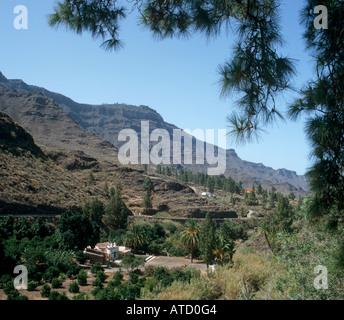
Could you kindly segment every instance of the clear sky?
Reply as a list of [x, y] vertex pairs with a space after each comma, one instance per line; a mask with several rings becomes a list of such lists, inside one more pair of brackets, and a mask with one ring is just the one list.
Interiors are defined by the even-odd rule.
[[[41, 86], [49, 90], [63, 94], [80, 103], [98, 104], [107, 103], [124, 103], [136, 105], [146, 105], [156, 110], [167, 122], [172, 123], [183, 129], [223, 129], [227, 127], [226, 116], [233, 111], [234, 100], [229, 99], [224, 101], [219, 98], [219, 90], [217, 68], [230, 57], [235, 38], [231, 33], [223, 33], [219, 38], [208, 41], [202, 36], [196, 35], [188, 40], [171, 40], [155, 41], [149, 31], [139, 26], [137, 13], [131, 14], [122, 22], [120, 36], [126, 46], [118, 52], [108, 52], [99, 48], [100, 42], [93, 39], [86, 33], [81, 36], [67, 31], [63, 28], [53, 29], [47, 25], [47, 14], [51, 13], [56, 1], [52, 0], [0, 0], [0, 70], [8, 79], [22, 79], [29, 84]], [[293, 122], [289, 121], [267, 128], [267, 133], [262, 141], [241, 146], [237, 146], [228, 139], [228, 148], [234, 148], [243, 160], [262, 163], [275, 169], [286, 168], [303, 175], [310, 164], [308, 156], [310, 149], [305, 138], [302, 122]], [[286, 42], [283, 53], [297, 60], [298, 74], [295, 78], [294, 87], [299, 88], [312, 78], [313, 66], [312, 60], [306, 51], [302, 36], [303, 28], [299, 24], [299, 12], [305, 1], [298, 0], [284, 0], [281, 10], [283, 31]], [[16, 5], [25, 5], [28, 10], [28, 30], [16, 30], [12, 24], [16, 16], [13, 11]], [[297, 97], [297, 93], [290, 93], [281, 101], [280, 109], [285, 111], [287, 104]]]

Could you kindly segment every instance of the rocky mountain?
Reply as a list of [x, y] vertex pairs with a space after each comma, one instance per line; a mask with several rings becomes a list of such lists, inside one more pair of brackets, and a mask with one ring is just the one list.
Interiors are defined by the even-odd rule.
[[27, 130], [35, 139], [38, 144], [45, 146], [52, 146], [69, 150], [82, 151], [92, 156], [100, 156], [105, 159], [111, 161], [116, 161], [118, 149], [111, 144], [101, 139], [94, 134], [85, 130], [57, 105], [54, 100], [45, 96], [39, 92], [29, 93], [31, 92], [22, 92], [0, 88], [0, 110], [6, 113]]
[[[143, 170], [119, 166], [111, 162], [96, 159], [78, 151], [47, 147], [40, 148], [29, 133], [4, 112], [0, 112], [0, 215], [22, 215], [52, 217], [68, 209], [77, 211], [81, 211], [86, 202], [97, 198], [106, 204], [109, 199], [104, 187], [106, 183], [109, 188], [114, 187], [121, 182], [123, 199], [131, 212], [142, 212], [144, 192], [142, 186], [146, 175]], [[163, 211], [172, 217], [185, 218], [203, 218], [208, 211], [212, 211], [214, 218], [237, 217], [236, 209], [227, 202], [220, 205], [213, 200], [202, 197], [189, 186], [155, 176], [151, 167], [150, 173], [154, 186], [154, 192], [152, 200], [155, 208], [152, 212]], [[92, 172], [92, 179], [89, 178]]]
[[[13, 118], [24, 126], [33, 136], [38, 135], [38, 140], [43, 142], [49, 135], [46, 131], [43, 134], [41, 120], [37, 120], [38, 113], [23, 113], [22, 103], [27, 101], [29, 97], [43, 101], [43, 96], [50, 99], [45, 100], [50, 109], [54, 108], [56, 120], [58, 119], [60, 135], [56, 135], [56, 139], [61, 147], [67, 141], [75, 150], [80, 147], [75, 144], [83, 146], [82, 151], [93, 156], [106, 154], [101, 143], [109, 143], [118, 148], [124, 143], [118, 142], [118, 134], [123, 129], [132, 129], [136, 131], [140, 139], [141, 121], [149, 121], [150, 132], [155, 129], [166, 129], [172, 138], [173, 129], [178, 129], [177, 127], [164, 121], [160, 114], [146, 106], [134, 106], [122, 104], [102, 105], [92, 105], [78, 103], [67, 97], [40, 87], [29, 85], [21, 80], [9, 80], [0, 73], [0, 88], [3, 88], [2, 93], [3, 98], [0, 97], [0, 109], [10, 114]], [[240, 159], [234, 149], [226, 150], [226, 168], [225, 176], [230, 176], [237, 181], [242, 181], [245, 187], [249, 188], [254, 184], [261, 183], [265, 189], [270, 189], [273, 185], [279, 191], [285, 194], [290, 192], [303, 193], [308, 190], [308, 184], [304, 176], [297, 175], [296, 172], [285, 169], [275, 170], [269, 167]], [[203, 165], [193, 164], [183, 166], [192, 171], [206, 172], [207, 166]], [[94, 142], [93, 152], [86, 150], [89, 143], [83, 144], [82, 139], [90, 140], [89, 134]], [[83, 129], [82, 133], [70, 131], [71, 121]], [[59, 119], [57, 115], [59, 111], [57, 107], [63, 110], [63, 119]], [[69, 142], [74, 137], [78, 137], [78, 141]], [[18, 93], [9, 92], [4, 90], [16, 90]], [[193, 145], [195, 146], [197, 140], [193, 137]], [[114, 153], [110, 153], [110, 158], [113, 158]], [[195, 152], [193, 148], [193, 156], [195, 159]], [[33, 107], [40, 105], [33, 103]], [[45, 108], [40, 108], [40, 113]], [[17, 116], [21, 113], [21, 119]], [[68, 125], [64, 126], [65, 120]], [[25, 95], [20, 98], [21, 93]], [[9, 102], [13, 98], [13, 103]]]

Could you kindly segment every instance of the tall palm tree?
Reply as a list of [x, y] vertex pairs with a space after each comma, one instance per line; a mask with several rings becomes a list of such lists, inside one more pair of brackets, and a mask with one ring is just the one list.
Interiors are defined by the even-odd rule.
[[137, 249], [138, 248], [143, 247], [146, 243], [147, 245], [147, 240], [144, 232], [141, 227], [137, 225], [133, 225], [126, 233], [124, 242], [127, 247], [131, 247], [135, 253]]
[[181, 240], [185, 247], [190, 251], [191, 257], [191, 263], [193, 263], [193, 257], [194, 251], [198, 248], [199, 238], [199, 231], [197, 225], [195, 221], [190, 219], [187, 223], [186, 225], [186, 229], [182, 232], [181, 236]]

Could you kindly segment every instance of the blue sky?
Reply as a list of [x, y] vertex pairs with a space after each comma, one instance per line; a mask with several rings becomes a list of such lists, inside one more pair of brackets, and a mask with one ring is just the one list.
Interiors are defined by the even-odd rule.
[[[223, 129], [227, 127], [226, 116], [234, 110], [234, 100], [228, 99], [224, 101], [219, 98], [219, 90], [217, 68], [230, 57], [235, 38], [233, 34], [223, 34], [216, 39], [208, 41], [201, 35], [196, 35], [188, 40], [170, 40], [156, 41], [148, 31], [139, 26], [136, 12], [130, 15], [122, 22], [120, 34], [125, 46], [118, 52], [107, 52], [99, 48], [100, 42], [94, 40], [86, 33], [81, 36], [68, 32], [64, 28], [52, 29], [47, 24], [47, 14], [51, 13], [56, 1], [52, 0], [1, 0], [0, 7], [0, 70], [9, 79], [19, 78], [30, 84], [41, 86], [53, 91], [61, 93], [78, 102], [97, 104], [118, 102], [136, 105], [146, 105], [156, 110], [166, 121], [184, 129]], [[310, 149], [305, 138], [302, 121], [298, 122], [287, 121], [266, 129], [267, 133], [262, 141], [241, 146], [237, 146], [228, 139], [228, 148], [234, 148], [243, 160], [262, 163], [275, 169], [286, 168], [303, 175], [310, 164], [308, 156]], [[302, 36], [303, 28], [299, 24], [299, 13], [304, 1], [294, 0], [284, 0], [281, 10], [283, 31], [286, 42], [283, 53], [297, 60], [298, 74], [293, 85], [299, 89], [312, 77], [313, 65], [311, 57], [307, 54]], [[16, 30], [12, 24], [16, 16], [13, 12], [15, 5], [25, 5], [28, 10], [28, 30]], [[289, 93], [280, 102], [280, 109], [285, 110], [287, 105], [296, 97], [298, 93]]]

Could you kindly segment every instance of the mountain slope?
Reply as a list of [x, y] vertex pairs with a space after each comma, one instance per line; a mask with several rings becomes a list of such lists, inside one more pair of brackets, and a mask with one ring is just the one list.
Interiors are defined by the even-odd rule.
[[35, 139], [40, 144], [44, 146], [52, 146], [76, 151], [80, 150], [92, 156], [100, 156], [110, 161], [117, 161], [117, 149], [111, 143], [104, 141], [95, 135], [86, 131], [67, 114], [51, 99], [38, 92], [33, 93], [27, 92], [20, 92], [0, 88], [0, 110], [6, 113], [27, 130]]
[[[149, 121], [150, 132], [155, 129], [166, 129], [172, 138], [173, 129], [177, 129], [177, 127], [164, 121], [162, 117], [154, 110], [146, 106], [133, 106], [121, 104], [105, 105], [96, 105], [80, 104], [67, 97], [36, 86], [28, 85], [21, 80], [9, 80], [0, 73], [0, 87], [15, 90], [29, 92], [39, 92], [53, 99], [59, 106], [63, 110], [84, 129], [88, 132], [92, 132], [100, 138], [111, 143], [119, 148], [123, 144], [118, 141], [118, 135], [121, 130], [129, 128], [135, 130], [140, 139], [141, 121]], [[258, 164], [246, 161], [239, 158], [234, 149], [226, 150], [226, 161], [227, 169], [224, 176], [230, 176], [238, 181], [240, 180], [246, 188], [250, 188], [254, 184], [261, 183], [265, 189], [269, 189], [274, 185], [278, 191], [283, 193], [308, 191], [308, 184], [304, 176], [297, 175], [296, 172], [285, 169], [275, 170], [262, 164]], [[193, 171], [206, 172], [208, 166], [192, 164], [194, 165], [182, 165], [186, 168]], [[193, 147], [196, 143], [195, 137], [193, 140]], [[193, 156], [195, 157], [195, 148], [193, 148]]]
[[[7, 114], [0, 111], [0, 215], [9, 215], [52, 216], [59, 214], [68, 209], [80, 211], [86, 202], [98, 198], [106, 204], [108, 200], [108, 196], [105, 191], [105, 182], [110, 189], [121, 182], [123, 199], [131, 211], [138, 212], [143, 212], [143, 200], [145, 191], [141, 188], [146, 176], [143, 170], [137, 170], [120, 166], [109, 162], [95, 159], [79, 151], [63, 150], [49, 147], [39, 148], [30, 134], [23, 128], [12, 120]], [[212, 211], [213, 217], [238, 217], [229, 203], [219, 205], [210, 199], [202, 197], [196, 193], [189, 186], [162, 178], [152, 176], [154, 187], [152, 202], [156, 211], [165, 211], [172, 216], [185, 218], [194, 217], [204, 217], [208, 211]], [[91, 171], [94, 179], [88, 179]]]

